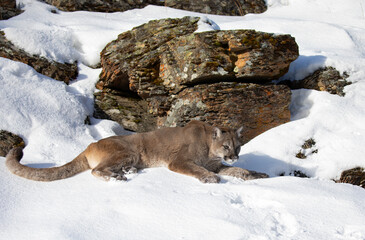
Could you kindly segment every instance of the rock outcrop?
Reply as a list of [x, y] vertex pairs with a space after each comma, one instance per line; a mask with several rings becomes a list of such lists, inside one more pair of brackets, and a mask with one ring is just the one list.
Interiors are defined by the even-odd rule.
[[5, 20], [15, 16], [21, 13], [21, 10], [17, 9], [16, 4], [16, 0], [1, 0], [0, 5], [0, 20]]
[[109, 12], [115, 12], [124, 11], [137, 8], [142, 8], [148, 5], [156, 5], [169, 7], [173, 8], [210, 14], [242, 16], [248, 13], [263, 13], [267, 8], [265, 0], [235, 0], [231, 1], [211, 0], [204, 0], [200, 1], [190, 0], [127, 0], [129, 1], [121, 0], [106, 1], [96, 0], [44, 0], [45, 2], [55, 6], [61, 10], [66, 11], [77, 11], [82, 10], [86, 11]]
[[212, 0], [204, 0], [200, 1], [192, 0], [164, 0], [164, 6], [180, 9], [197, 12], [209, 14], [226, 15], [237, 16], [241, 16], [245, 15], [249, 13], [264, 13], [267, 9], [266, 2], [263, 0], [234, 0], [230, 1]]
[[289, 104], [291, 91], [287, 86], [269, 83], [286, 73], [290, 63], [298, 57], [298, 46], [290, 35], [276, 35], [249, 30], [217, 31], [195, 33], [199, 19], [194, 17], [186, 17], [181, 19], [166, 19], [150, 22], [119, 35], [117, 39], [107, 45], [101, 54], [101, 64], [103, 69], [97, 87], [102, 91], [96, 94], [96, 116], [116, 120], [127, 129], [139, 132], [151, 130], [164, 126], [181, 126], [192, 119], [199, 119], [217, 126], [236, 128], [245, 126], [245, 142], [270, 128], [277, 126], [290, 120]]
[[180, 19], [167, 19], [150, 22], [119, 35], [118, 39], [108, 44], [101, 53], [102, 72], [100, 76], [99, 88], [105, 87], [124, 91], [129, 90], [135, 92], [143, 99], [156, 95], [175, 94], [188, 86], [204, 83], [212, 83], [222, 81], [249, 81], [262, 82], [276, 79], [286, 73], [291, 62], [298, 58], [298, 46], [290, 35], [277, 35], [247, 30], [216, 31], [193, 33], [196, 29], [199, 18], [193, 17], [187, 17]]
[[285, 81], [284, 84], [288, 85], [292, 89], [311, 89], [321, 91], [326, 91], [332, 94], [336, 94], [340, 96], [344, 96], [345, 95], [344, 91], [344, 87], [352, 83], [345, 80], [349, 77], [346, 72], [342, 74], [333, 67], [324, 67], [326, 68], [319, 69], [309, 76], [302, 80], [292, 81]]
[[365, 189], [365, 172], [364, 168], [358, 167], [356, 168], [350, 169], [343, 172], [342, 173], [340, 179], [335, 182], [343, 183], [347, 183], [359, 186]]
[[12, 148], [17, 147], [24, 147], [25, 145], [25, 144], [22, 138], [10, 132], [4, 130], [0, 130], [0, 156], [5, 157], [6, 155]]
[[42, 74], [57, 80], [64, 81], [67, 85], [72, 79], [76, 79], [78, 72], [78, 68], [76, 63], [72, 64], [65, 63], [65, 64], [47, 60], [46, 58], [37, 56], [36, 55], [32, 55], [16, 47], [9, 41], [5, 38], [5, 34], [0, 30], [0, 57], [7, 58], [16, 61], [22, 62], [34, 68], [38, 72]]
[[121, 0], [106, 1], [98, 0], [43, 0], [47, 3], [57, 7], [59, 9], [65, 11], [78, 11], [83, 10], [83, 11], [106, 12], [120, 12], [130, 10], [136, 8], [142, 8], [148, 5], [148, 4], [161, 5], [159, 0], [127, 0], [129, 1]]

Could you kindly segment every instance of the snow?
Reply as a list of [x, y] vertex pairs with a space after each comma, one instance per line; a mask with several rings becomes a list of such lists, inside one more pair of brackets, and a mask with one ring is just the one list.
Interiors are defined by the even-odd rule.
[[[226, 177], [218, 184], [203, 184], [193, 178], [175, 173], [163, 168], [146, 169], [136, 174], [129, 174], [127, 182], [104, 182], [92, 176], [89, 171], [68, 179], [47, 183], [30, 181], [11, 174], [5, 167], [5, 159], [0, 157], [0, 234], [2, 239], [344, 239], [365, 239], [365, 192], [361, 187], [334, 183], [331, 179], [338, 179], [342, 171], [357, 166], [365, 167], [365, 46], [365, 0], [267, 0], [269, 10], [262, 14], [250, 14], [243, 17], [216, 16], [154, 6], [118, 13], [62, 12], [51, 6], [34, 0], [17, 0], [26, 12], [8, 20], [0, 21], [0, 27], [11, 41], [28, 52], [61, 62], [78, 62], [80, 76], [68, 86], [38, 73], [24, 64], [0, 58], [0, 128], [21, 135], [27, 143], [21, 163], [34, 167], [49, 167], [62, 165], [70, 161], [90, 143], [115, 134], [128, 134], [113, 121], [92, 119], [94, 86], [101, 70], [89, 68], [98, 64], [100, 51], [121, 33], [150, 20], [169, 17], [200, 16], [199, 31], [235, 29], [253, 29], [280, 34], [290, 34], [295, 37], [300, 49], [300, 57], [293, 63], [283, 79], [301, 79], [323, 66], [333, 66], [341, 72], [346, 71], [352, 84], [345, 88], [346, 97], [310, 90], [296, 90], [292, 92], [291, 121], [262, 134], [243, 146], [236, 166], [267, 173], [271, 178], [247, 181]], [[295, 158], [305, 140], [314, 138], [316, 152], [304, 159]], [[306, 179], [288, 176], [293, 170], [299, 170], [312, 178]], [[89, 115], [91, 125], [83, 124]]]

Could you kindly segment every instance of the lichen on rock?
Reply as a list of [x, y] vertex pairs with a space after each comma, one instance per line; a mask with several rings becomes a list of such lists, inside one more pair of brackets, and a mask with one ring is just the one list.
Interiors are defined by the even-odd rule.
[[[298, 47], [294, 38], [289, 35], [278, 35], [250, 30], [209, 31], [196, 33], [199, 17], [185, 17], [180, 19], [165, 19], [151, 21], [119, 35], [117, 39], [108, 44], [101, 53], [102, 72], [97, 87], [102, 90], [101, 94], [107, 95], [112, 91], [114, 95], [122, 97], [126, 95], [133, 96], [137, 102], [143, 103], [143, 109], [136, 105], [134, 113], [120, 110], [113, 105], [109, 111], [104, 103], [109, 97], [96, 96], [96, 105], [104, 109], [108, 116], [130, 130], [143, 131], [169, 126], [182, 126], [192, 119], [202, 120], [213, 125], [235, 128], [244, 127], [245, 142], [267, 130], [290, 120], [290, 114], [289, 107], [291, 92], [287, 86], [273, 84], [269, 82], [285, 74], [289, 67], [290, 63], [298, 57]], [[135, 118], [140, 120], [137, 125], [129, 124]]]
[[288, 85], [292, 89], [311, 89], [320, 91], [324, 91], [341, 96], [345, 95], [344, 91], [344, 87], [352, 83], [347, 81], [348, 75], [346, 72], [342, 74], [339, 71], [332, 67], [326, 67], [317, 70], [309, 76], [301, 80], [291, 81], [285, 81], [284, 84]]
[[288, 70], [290, 63], [298, 57], [298, 47], [293, 37], [289, 35], [277, 35], [249, 30], [216, 31], [196, 33], [198, 18], [194, 17], [185, 17], [181, 19], [172, 19], [154, 20], [119, 35], [117, 39], [106, 46], [101, 54], [102, 71], [98, 85], [99, 90], [105, 87], [119, 90], [136, 92], [139, 96], [145, 99], [154, 95], [164, 95], [175, 94], [188, 86], [204, 83], [213, 83], [223, 81], [240, 82], [247, 81], [264, 82], [279, 78]]

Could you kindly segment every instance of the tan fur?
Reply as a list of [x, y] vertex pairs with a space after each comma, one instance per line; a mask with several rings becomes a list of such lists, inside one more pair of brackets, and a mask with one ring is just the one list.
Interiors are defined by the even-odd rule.
[[230, 167], [222, 164], [222, 159], [228, 162], [237, 160], [240, 147], [239, 139], [241, 130], [233, 131], [229, 129], [225, 129], [221, 130], [199, 121], [192, 121], [184, 127], [166, 128], [146, 133], [142, 133], [126, 136], [116, 136], [103, 139], [95, 143], [90, 144], [81, 154], [72, 161], [60, 167], [40, 169], [24, 166], [19, 163], [22, 157], [22, 149], [18, 148], [11, 150], [6, 158], [6, 165], [11, 172], [22, 177], [38, 181], [50, 181], [67, 178], [89, 169], [92, 169], [92, 174], [104, 180], [108, 180], [112, 178], [119, 180], [126, 180], [125, 173], [143, 168], [165, 166], [175, 172], [195, 177], [205, 183], [216, 183], [221, 180], [217, 174], [233, 176], [244, 179], [251, 179], [267, 177], [267, 175], [262, 173], [258, 173], [235, 167]]

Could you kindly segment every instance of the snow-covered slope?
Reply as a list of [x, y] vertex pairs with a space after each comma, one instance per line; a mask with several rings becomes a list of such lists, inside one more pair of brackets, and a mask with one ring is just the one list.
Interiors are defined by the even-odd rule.
[[[365, 191], [359, 187], [346, 184], [335, 184], [331, 179], [338, 178], [343, 170], [358, 166], [365, 167], [365, 0], [267, 0], [269, 8], [265, 14], [232, 17], [207, 15], [155, 6], [119, 13], [62, 12], [50, 13], [54, 7], [32, 0], [19, 0], [25, 11], [20, 15], [5, 21], [0, 21], [0, 27], [11, 41], [29, 52], [62, 62], [79, 61], [80, 77], [68, 86], [39, 74], [26, 65], [0, 58], [0, 129], [11, 131], [23, 137], [27, 145], [22, 163], [35, 167], [47, 167], [64, 164], [72, 159], [90, 143], [104, 137], [125, 132], [120, 126], [111, 121], [91, 119], [92, 125], [84, 125], [85, 118], [92, 113], [94, 85], [101, 69], [92, 69], [86, 66], [98, 64], [101, 49], [120, 33], [153, 19], [191, 15], [207, 18], [214, 22], [214, 29], [236, 29], [247, 28], [276, 33], [289, 33], [295, 37], [300, 49], [300, 57], [292, 65], [285, 79], [300, 79], [322, 66], [332, 66], [349, 74], [353, 83], [345, 88], [345, 97], [309, 90], [293, 90], [291, 111], [292, 121], [258, 136], [243, 147], [237, 166], [268, 173], [272, 178], [244, 182], [233, 178], [225, 177], [220, 184], [203, 184], [193, 178], [177, 174], [163, 168], [147, 169], [137, 174], [129, 176], [129, 182], [102, 182], [87, 172], [65, 180], [47, 183], [29, 181], [10, 174], [5, 167], [4, 158], [0, 158], [0, 237], [4, 239], [365, 239]], [[310, 138], [315, 139], [318, 152], [303, 160], [295, 157], [304, 141]], [[277, 175], [299, 169], [313, 178], [305, 179]], [[211, 30], [211, 26], [202, 22], [199, 31]]]

